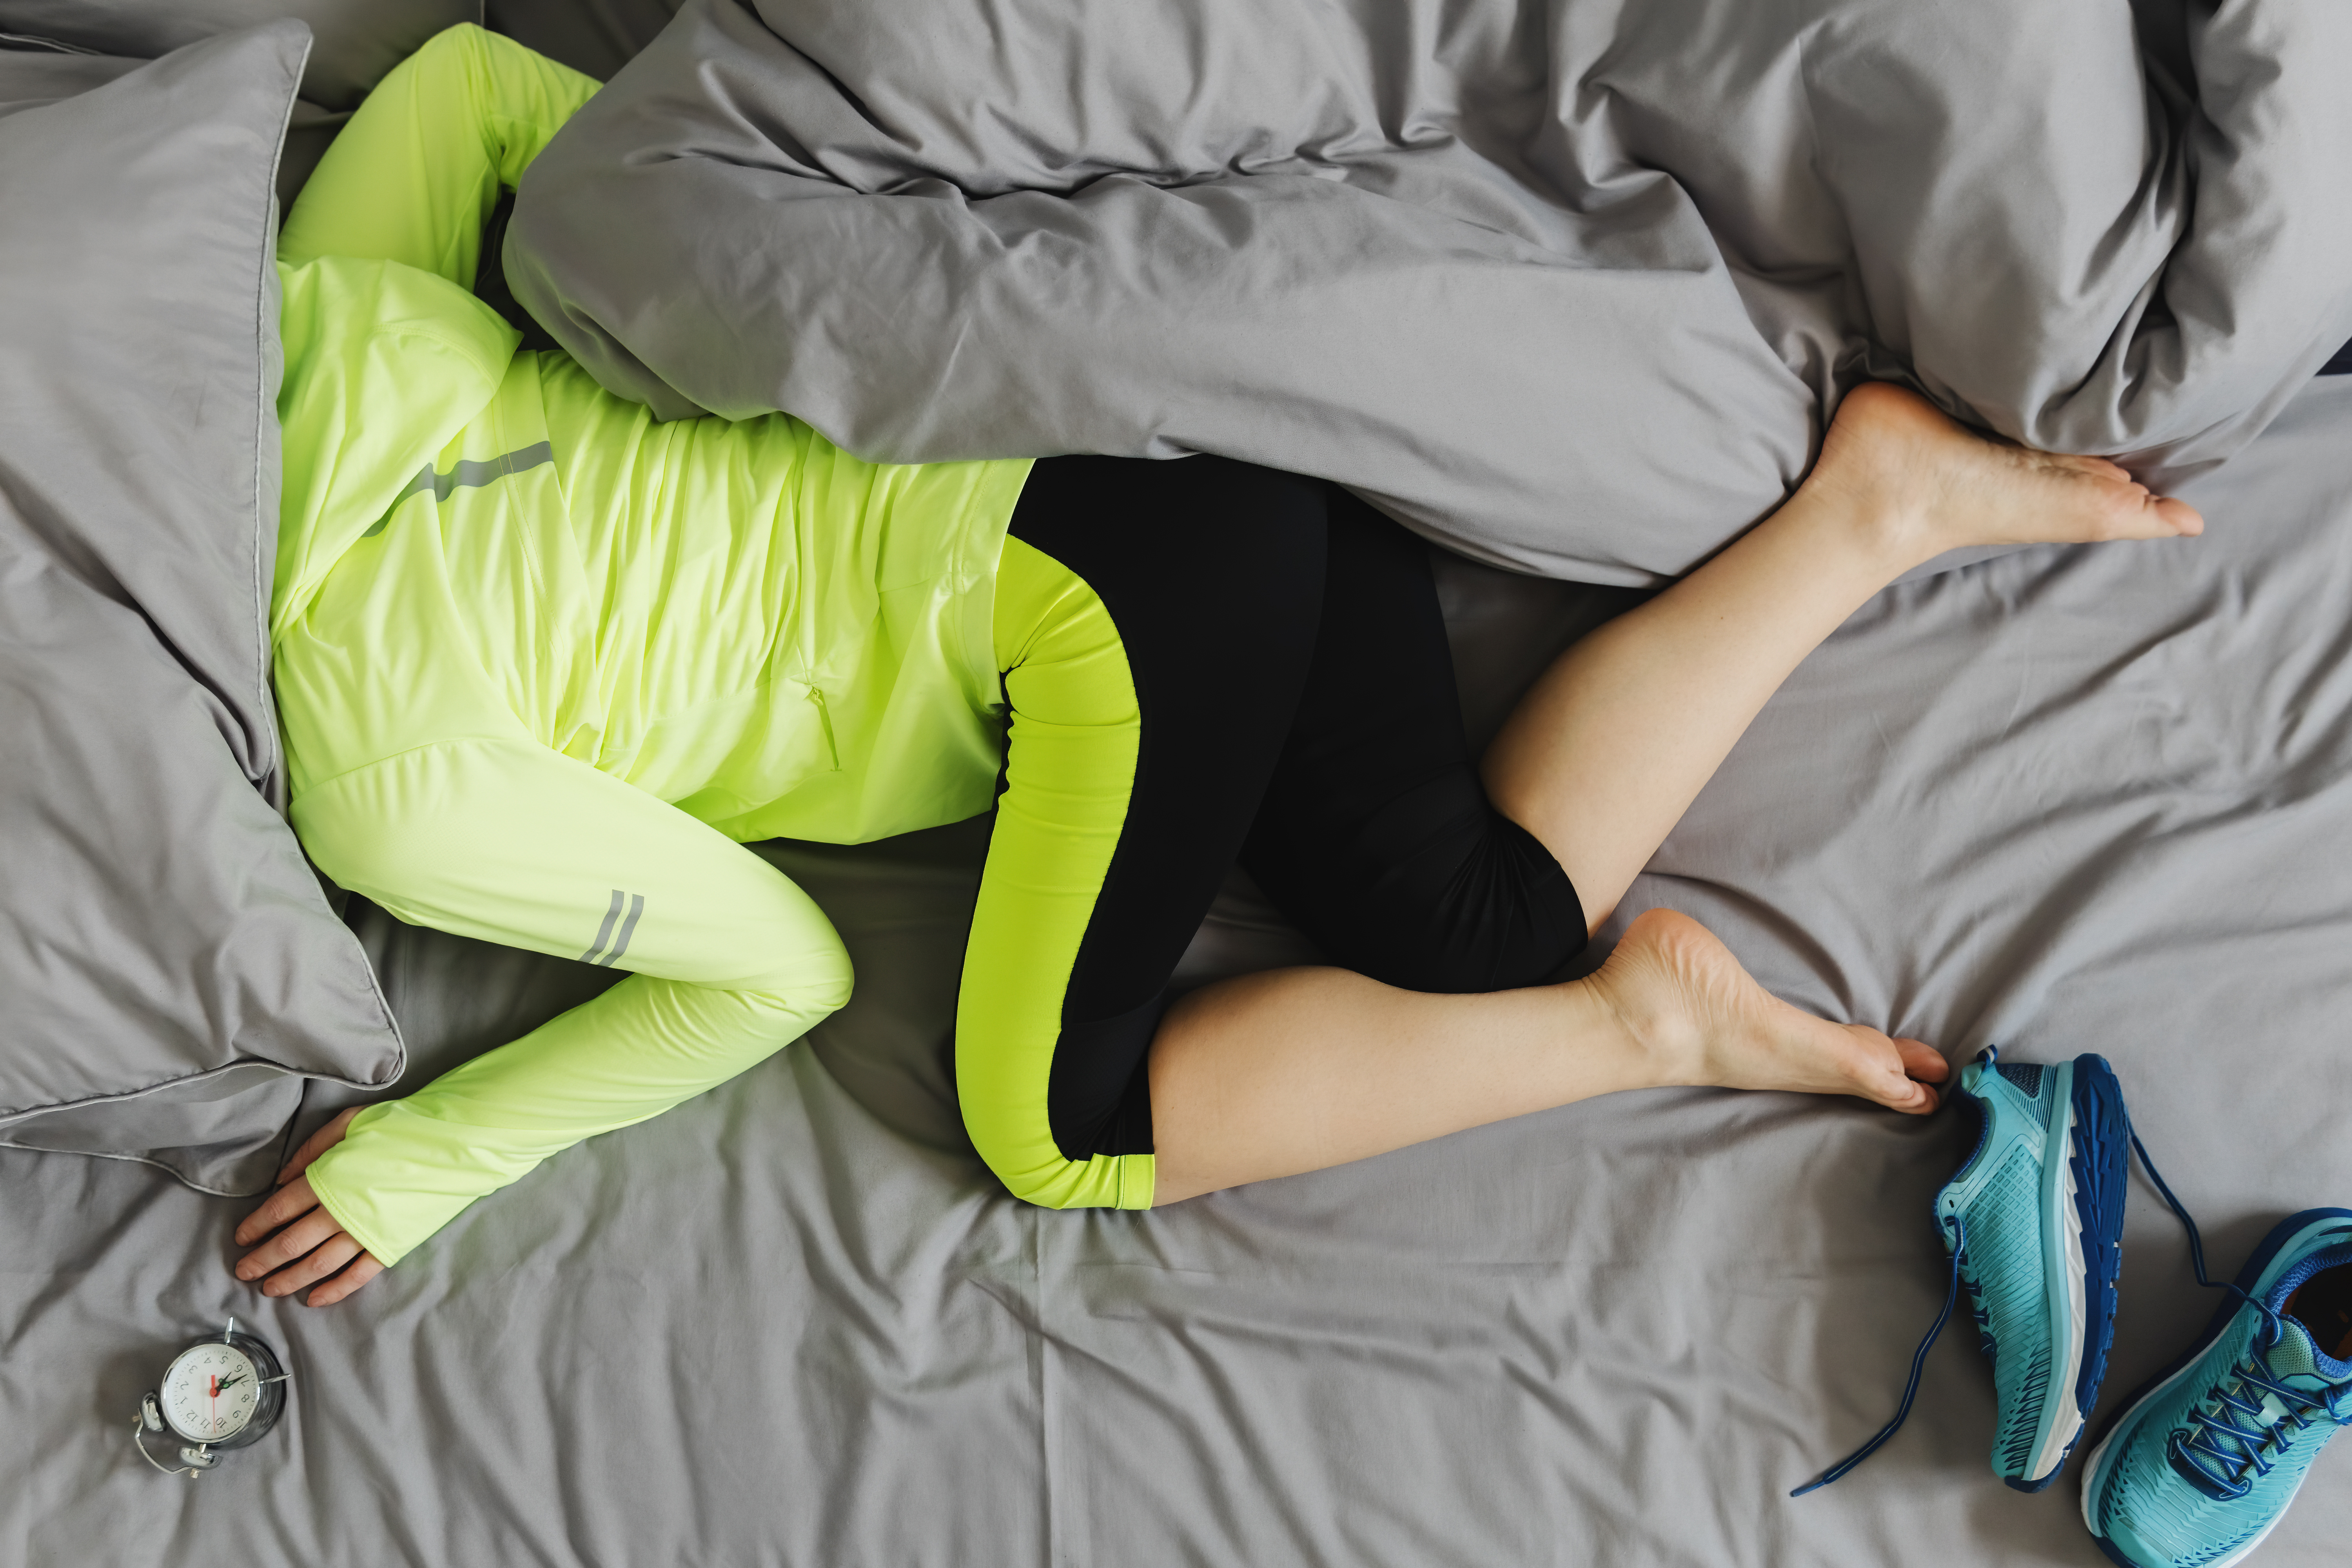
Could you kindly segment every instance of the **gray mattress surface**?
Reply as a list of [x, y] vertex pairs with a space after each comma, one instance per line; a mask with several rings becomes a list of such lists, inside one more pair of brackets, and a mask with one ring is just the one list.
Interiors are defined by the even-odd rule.
[[[123, 1163], [0, 1151], [0, 1564], [2094, 1564], [2072, 1481], [2027, 1498], [1990, 1474], [1991, 1378], [1965, 1331], [1947, 1334], [1906, 1432], [1845, 1482], [1798, 1503], [1783, 1496], [1881, 1423], [1945, 1287], [1928, 1199], [1969, 1147], [1964, 1114], [1920, 1121], [1801, 1097], [1681, 1091], [1620, 1096], [1153, 1214], [1045, 1213], [1004, 1197], [962, 1143], [944, 1086], [956, 955], [985, 822], [853, 850], [771, 847], [838, 920], [862, 975], [851, 1008], [761, 1068], [666, 1117], [582, 1145], [468, 1214], [350, 1303], [320, 1312], [263, 1300], [226, 1274], [237, 1205]], [[1885, 1023], [1962, 1055], [1993, 1040], [2024, 1060], [2102, 1051], [2117, 1066], [2138, 1126], [2227, 1270], [2282, 1213], [2352, 1200], [2352, 1067], [2343, 1026], [2352, 963], [2352, 377], [2315, 382], [2244, 455], [2189, 490], [2213, 524], [2203, 542], [2024, 552], [1887, 591], [1797, 673], [1667, 845], [1627, 910], [1663, 902], [1706, 920], [1774, 989], [1829, 1016]], [[298, 1380], [284, 1427], [197, 1484], [158, 1477], [130, 1454], [131, 1414], [175, 1344], [234, 1310], [285, 1350]], [[362, 915], [358, 919], [424, 1075], [585, 995], [592, 974]], [[1591, 591], [1452, 565], [1444, 584], [1480, 725], [1555, 642], [1612, 603]], [[2136, 1182], [2109, 1408], [2206, 1321], [2177, 1226]], [[2329, 1454], [2258, 1561], [2271, 1568], [2339, 1563], [2352, 1458]], [[1202, 973], [1297, 951], [1236, 886], [1190, 961]]]

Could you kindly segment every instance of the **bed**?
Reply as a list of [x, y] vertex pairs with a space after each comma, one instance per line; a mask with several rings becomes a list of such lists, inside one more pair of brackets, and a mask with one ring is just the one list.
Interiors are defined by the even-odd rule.
[[[109, 638], [167, 633], [186, 746], [223, 753], [78, 829], [79, 844], [200, 794], [220, 811], [185, 828], [249, 871], [222, 897], [276, 933], [274, 978], [220, 1051], [131, 1089], [95, 1082], [117, 1042], [76, 1037], [82, 1082], [0, 1129], [0, 1563], [1478, 1564], [2092, 1563], [2071, 1480], [2025, 1498], [1992, 1478], [1990, 1373], [1960, 1333], [1933, 1352], [1911, 1425], [1849, 1479], [1798, 1502], [1785, 1496], [1885, 1420], [1946, 1280], [1927, 1203], [1968, 1148], [1965, 1115], [1916, 1121], [1795, 1097], [1671, 1091], [1614, 1097], [1150, 1215], [1036, 1211], [1004, 1195], [964, 1142], [949, 1086], [956, 971], [986, 819], [864, 846], [761, 846], [835, 917], [862, 979], [850, 1006], [760, 1068], [667, 1116], [585, 1143], [466, 1215], [349, 1304], [314, 1313], [236, 1285], [229, 1232], [283, 1149], [341, 1106], [409, 1087], [592, 994], [610, 973], [409, 927], [299, 879], [235, 793], [267, 805], [275, 776], [238, 647], [203, 644], [171, 584], [245, 583], [252, 563], [222, 548], [139, 574], [169, 538], [58, 546], [22, 443], [8, 448], [6, 616], [37, 546], [142, 616], [93, 616]], [[1773, 991], [1821, 1014], [2027, 1060], [2098, 1050], [2116, 1063], [2139, 1130], [2227, 1268], [2286, 1211], [2352, 1201], [2352, 1068], [2339, 1022], [2352, 983], [2352, 375], [2313, 376], [2322, 342], [2240, 450], [2181, 484], [2213, 525], [2193, 543], [2017, 552], [1897, 584], [1853, 617], [1778, 695], [1619, 911], [1669, 905], [1706, 921]], [[283, 1426], [196, 1484], [158, 1477], [131, 1454], [131, 1414], [173, 1347], [233, 1313], [282, 1349], [296, 1382]], [[1437, 555], [1470, 728], [1486, 731], [1551, 652], [1638, 595], [1639, 584], [1534, 577]], [[2109, 1407], [2206, 1320], [2177, 1223], [2135, 1182]], [[301, 31], [279, 22], [197, 43], [121, 121], [217, 70], [284, 84], [239, 124], [322, 126], [341, 111]], [[129, 661], [53, 700], [28, 676], [66, 658], [6, 619], [12, 731], [54, 752], [131, 695]], [[1313, 955], [1236, 877], [1185, 960], [1202, 978]], [[525, 40], [608, 71], [662, 19], [653, 8], [539, 6], [503, 18]], [[2335, 1562], [2352, 1465], [2325, 1460], [2261, 1561]], [[8, 1070], [74, 1021], [31, 987], [56, 969], [10, 969]], [[143, 68], [50, 47], [81, 100]], [[165, 914], [184, 907], [179, 858], [157, 850], [133, 890]], [[72, 803], [25, 809], [16, 763], [7, 842], [41, 844]], [[269, 515], [250, 430], [237, 516]], [[0, 32], [56, 38], [0, 4]]]

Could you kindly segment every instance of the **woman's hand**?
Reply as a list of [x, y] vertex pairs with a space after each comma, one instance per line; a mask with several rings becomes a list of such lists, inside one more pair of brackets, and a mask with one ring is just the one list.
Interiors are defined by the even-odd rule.
[[319, 1201], [302, 1173], [320, 1155], [341, 1141], [360, 1107], [338, 1114], [306, 1141], [278, 1175], [278, 1189], [238, 1226], [234, 1237], [237, 1245], [252, 1247], [234, 1266], [240, 1280], [261, 1280], [265, 1296], [284, 1297], [317, 1281], [305, 1301], [310, 1307], [328, 1305], [346, 1298], [383, 1271], [383, 1266], [350, 1236]]

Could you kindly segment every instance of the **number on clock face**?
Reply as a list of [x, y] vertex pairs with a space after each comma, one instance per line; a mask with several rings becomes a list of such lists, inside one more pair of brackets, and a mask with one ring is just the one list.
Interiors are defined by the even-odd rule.
[[243, 1352], [226, 1343], [205, 1343], [190, 1348], [175, 1360], [167, 1373], [160, 1394], [163, 1411], [173, 1428], [183, 1436], [202, 1442], [221, 1441], [243, 1428], [255, 1412], [259, 1394], [257, 1369]]

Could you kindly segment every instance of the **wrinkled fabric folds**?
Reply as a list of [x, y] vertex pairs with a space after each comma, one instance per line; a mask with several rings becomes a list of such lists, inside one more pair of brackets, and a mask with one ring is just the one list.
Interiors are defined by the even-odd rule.
[[2352, 331], [2351, 11], [2316, 0], [2146, 1], [2150, 67], [2129, 4], [1692, 1], [1418, 0], [1271, 9], [1226, 0], [1145, 8], [1093, 0], [1010, 7], [922, 0], [698, 0], [563, 132], [525, 181], [505, 259], [519, 297], [606, 386], [669, 416], [791, 411], [866, 458], [898, 461], [1079, 451], [1162, 457], [1203, 450], [1340, 480], [1427, 535], [1487, 562], [1540, 574], [1633, 584], [1685, 569], [1773, 506], [1805, 468], [1837, 393], [1866, 375], [1910, 378], [1956, 412], [2032, 446], [2115, 454], [2167, 487], [2236, 452]]

